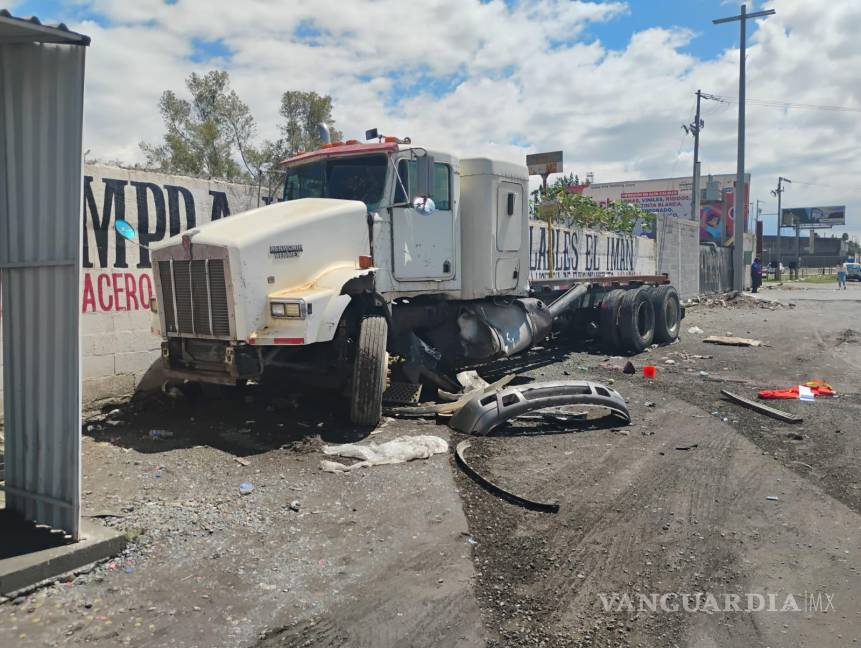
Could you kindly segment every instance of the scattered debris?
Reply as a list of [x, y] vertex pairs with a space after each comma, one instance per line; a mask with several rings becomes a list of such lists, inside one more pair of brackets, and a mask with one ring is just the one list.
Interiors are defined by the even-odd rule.
[[248, 466], [250, 465], [250, 461], [242, 457], [235, 456], [234, 459], [237, 463], [243, 466]]
[[612, 414], [626, 423], [630, 423], [631, 418], [622, 396], [611, 388], [589, 381], [554, 381], [534, 383], [500, 389], [481, 398], [475, 398], [467, 403], [454, 415], [449, 423], [451, 428], [461, 432], [478, 435], [485, 435], [509, 420], [530, 412], [566, 405], [592, 405], [606, 407]]
[[360, 459], [358, 463], [348, 465], [332, 461], [322, 460], [320, 466], [321, 470], [335, 473], [348, 472], [356, 469], [378, 465], [398, 464], [417, 459], [427, 459], [436, 454], [447, 453], [449, 444], [441, 437], [429, 435], [418, 435], [416, 436], [404, 436], [379, 444], [372, 441], [369, 445], [356, 444], [349, 444], [325, 446], [321, 450], [326, 455]]
[[669, 365], [675, 365], [676, 363], [676, 361], [672, 359], [665, 359], [664, 362], [664, 364]]
[[151, 429], [148, 434], [149, 438], [156, 440], [171, 438], [174, 436], [173, 432], [167, 430], [157, 429]]
[[801, 423], [803, 418], [794, 414], [782, 411], [776, 408], [768, 406], [732, 393], [726, 390], [721, 390], [721, 394], [730, 400], [736, 403], [765, 415], [787, 423]]
[[764, 399], [782, 399], [787, 400], [802, 399], [802, 388], [810, 401], [815, 397], [832, 397], [836, 395], [832, 387], [823, 381], [819, 380], [812, 380], [800, 385], [794, 386], [787, 389], [769, 390], [762, 390], [758, 392], [758, 397]]
[[732, 346], [757, 347], [762, 346], [762, 342], [758, 340], [738, 337], [726, 336], [710, 336], [703, 339], [703, 343], [708, 343]]
[[644, 404], [646, 407], [653, 408], [656, 406], [655, 402], [647, 401]]
[[403, 407], [387, 408], [386, 413], [398, 417], [420, 417], [440, 415], [449, 415], [453, 414], [463, 407], [469, 401], [492, 390], [500, 388], [511, 382], [515, 378], [514, 374], [509, 374], [484, 388], [476, 391], [465, 394], [456, 401], [436, 404], [423, 405], [412, 407]]
[[240, 495], [246, 495], [251, 494], [255, 489], [254, 485], [249, 482], [244, 482], [239, 485]]
[[693, 445], [685, 446], [678, 446], [674, 448], [677, 450], [682, 451], [686, 451], [694, 449], [698, 447], [698, 444], [691, 444]]
[[477, 471], [468, 464], [464, 455], [466, 451], [470, 446], [470, 440], [464, 440], [457, 445], [455, 454], [457, 463], [464, 471], [469, 476], [480, 485], [492, 493], [497, 495], [510, 502], [531, 510], [541, 511], [546, 512], [557, 513], [560, 507], [558, 502], [540, 502], [528, 499], [517, 495], [501, 487], [480, 475]]
[[457, 393], [449, 392], [442, 389], [438, 388], [437, 392], [440, 399], [449, 402], [454, 402], [473, 392], [486, 389], [489, 385], [485, 380], [478, 375], [477, 371], [474, 370], [460, 371], [456, 376], [457, 381], [463, 388], [461, 392]]
[[643, 377], [647, 379], [651, 380], [655, 379], [656, 375], [656, 367], [652, 365], [644, 365], [643, 368]]
[[779, 501], [779, 498], [776, 496], [767, 496], [766, 499], [770, 501]]
[[296, 512], [300, 511], [301, 505], [301, 504], [298, 500], [294, 500], [290, 502], [289, 507], [291, 510]]
[[627, 361], [622, 370], [624, 372], [623, 373], [631, 375], [635, 373], [636, 373], [636, 369], [631, 361]]
[[688, 328], [687, 332], [690, 334], [695, 335], [700, 335], [704, 333], [704, 330], [697, 326], [693, 326], [689, 328]]

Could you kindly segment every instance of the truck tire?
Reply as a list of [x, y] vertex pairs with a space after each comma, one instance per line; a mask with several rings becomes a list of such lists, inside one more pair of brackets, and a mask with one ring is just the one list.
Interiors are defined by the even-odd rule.
[[388, 364], [387, 344], [388, 326], [386, 319], [381, 315], [367, 315], [361, 321], [354, 362], [350, 406], [350, 419], [353, 424], [361, 426], [377, 426], [382, 415], [382, 397], [385, 389]]
[[635, 353], [641, 353], [653, 343], [655, 327], [655, 313], [648, 289], [640, 288], [626, 291], [621, 301], [619, 333], [622, 344], [625, 350]]
[[681, 324], [681, 306], [679, 297], [675, 288], [670, 285], [661, 285], [650, 290], [655, 317], [654, 336], [654, 341], [658, 343], [671, 343], [678, 337]]
[[615, 289], [608, 292], [601, 301], [599, 319], [601, 342], [603, 347], [608, 353], [614, 353], [619, 350], [621, 341], [619, 335], [619, 321], [621, 301], [626, 291], [619, 289]]

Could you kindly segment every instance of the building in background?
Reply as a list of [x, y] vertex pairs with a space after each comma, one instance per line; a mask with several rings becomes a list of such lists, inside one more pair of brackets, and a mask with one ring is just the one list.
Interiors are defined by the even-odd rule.
[[[845, 262], [850, 255], [850, 241], [844, 240], [838, 235], [820, 235], [815, 232], [811, 249], [811, 240], [808, 235], [804, 235], [799, 238], [799, 255], [802, 267], [830, 267]], [[761, 239], [763, 262], [768, 263], [777, 259], [777, 235], [763, 235]], [[785, 264], [795, 260], [795, 240], [793, 235], [783, 235], [781, 239], [781, 260]]]

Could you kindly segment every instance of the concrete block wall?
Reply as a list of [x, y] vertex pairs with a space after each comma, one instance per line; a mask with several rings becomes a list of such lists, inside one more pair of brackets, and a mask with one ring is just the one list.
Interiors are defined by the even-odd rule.
[[136, 313], [82, 314], [81, 354], [82, 358], [82, 397], [85, 404], [109, 398], [131, 394], [149, 372], [157, 372], [160, 353], [160, 339], [149, 330], [149, 316], [141, 317]]
[[660, 215], [656, 220], [657, 256], [658, 273], [667, 273], [672, 283], [677, 289], [682, 299], [688, 299], [699, 294], [700, 255], [699, 250], [699, 226], [697, 222], [668, 215]]

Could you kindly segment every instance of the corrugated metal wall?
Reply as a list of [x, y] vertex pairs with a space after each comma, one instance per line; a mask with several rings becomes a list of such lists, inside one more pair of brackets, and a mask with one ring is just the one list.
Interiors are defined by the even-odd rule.
[[699, 246], [700, 262], [700, 293], [704, 295], [721, 293], [730, 291], [733, 287], [732, 248], [705, 244]]
[[6, 492], [6, 507], [27, 517], [78, 536], [80, 509], [80, 378], [78, 300], [80, 285], [81, 214], [81, 138], [85, 47], [33, 43], [29, 44], [0, 44], [0, 274], [2, 278], [2, 322], [3, 326]]

